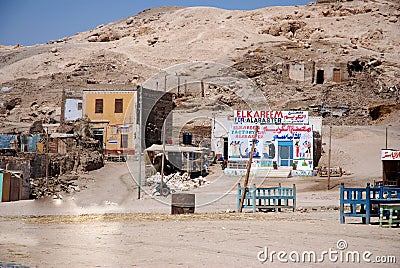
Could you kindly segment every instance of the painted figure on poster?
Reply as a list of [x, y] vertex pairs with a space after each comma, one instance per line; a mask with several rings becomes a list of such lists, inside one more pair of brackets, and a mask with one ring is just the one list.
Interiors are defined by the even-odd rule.
[[258, 148], [254, 148], [253, 155], [253, 157], [257, 157], [255, 158], [260, 157], [260, 155], [257, 149]]
[[304, 150], [304, 156], [302, 157], [307, 158], [309, 158], [307, 159], [311, 158], [311, 143], [306, 140], [306, 142], [305, 140], [303, 144]]
[[246, 148], [244, 152], [244, 154], [242, 154], [242, 157], [245, 158], [249, 158], [250, 155], [249, 148]]
[[297, 140], [295, 142], [295, 158], [300, 158], [300, 147], [299, 142], [301, 141]]

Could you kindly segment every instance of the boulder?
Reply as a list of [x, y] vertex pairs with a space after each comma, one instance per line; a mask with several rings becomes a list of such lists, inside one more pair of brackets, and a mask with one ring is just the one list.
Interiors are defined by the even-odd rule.
[[94, 35], [92, 37], [91, 35], [88, 39], [89, 42], [97, 42], [98, 40], [98, 36]]
[[44, 133], [44, 129], [42, 123], [42, 121], [35, 121], [31, 126], [29, 130], [29, 133], [32, 134], [39, 134]]

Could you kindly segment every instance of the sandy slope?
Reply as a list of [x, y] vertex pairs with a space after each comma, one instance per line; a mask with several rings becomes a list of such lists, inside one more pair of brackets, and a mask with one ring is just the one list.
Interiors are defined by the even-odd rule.
[[[399, 52], [398, 23], [394, 21], [399, 15], [395, 2], [379, 1], [367, 2], [355, 1], [351, 3], [343, 3], [332, 8], [328, 5], [313, 5], [302, 7], [273, 7], [250, 11], [232, 11], [203, 7], [160, 9], [144, 12], [136, 16], [106, 25], [66, 38], [60, 43], [14, 48], [0, 48], [0, 53], [11, 58], [0, 65], [1, 83], [22, 77], [27, 78], [36, 78], [54, 73], [71, 71], [74, 67], [71, 63], [78, 64], [93, 57], [97, 51], [102, 50], [106, 53], [116, 53], [129, 56], [126, 60], [134, 64], [141, 64], [154, 67], [159, 70], [174, 64], [190, 61], [213, 61], [226, 63], [237, 55], [258, 44], [264, 44], [272, 48], [276, 43], [288, 41], [317, 43], [320, 38], [325, 41], [350, 46], [350, 39], [355, 39], [361, 49], [349, 49], [349, 55], [341, 55], [336, 51], [327, 54], [319, 50], [319, 58], [351, 58], [367, 55], [378, 55], [385, 52], [385, 61], [398, 63], [395, 57]], [[263, 30], [290, 21], [302, 21], [305, 25], [292, 37], [284, 32], [280, 35], [263, 34]], [[102, 35], [119, 36], [119, 40], [104, 42], [88, 42], [89, 37]], [[152, 73], [147, 70], [139, 70], [133, 74], [148, 78]], [[158, 41], [153, 45], [149, 45], [148, 40], [154, 40]], [[57, 47], [57, 52], [51, 51]]]

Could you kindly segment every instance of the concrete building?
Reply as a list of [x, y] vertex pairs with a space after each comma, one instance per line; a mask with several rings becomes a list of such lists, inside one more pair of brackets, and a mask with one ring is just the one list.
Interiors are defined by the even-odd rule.
[[382, 149], [381, 152], [381, 157], [383, 173], [382, 180], [383, 178], [383, 185], [391, 186], [400, 187], [400, 150], [392, 149]]
[[228, 159], [228, 138], [230, 126], [233, 120], [233, 111], [222, 111], [213, 114], [211, 125], [211, 150], [215, 152], [216, 159], [225, 158], [223, 159]]
[[83, 102], [82, 97], [82, 92], [80, 91], [67, 90], [69, 89], [63, 91], [62, 101], [61, 108], [61, 122], [69, 121], [73, 121], [82, 119]]
[[[307, 112], [295, 111], [235, 111], [239, 116], [233, 116], [232, 111], [226, 111], [214, 116], [212, 124], [211, 146], [218, 160], [221, 156], [228, 161], [228, 168], [225, 172], [229, 174], [243, 174], [246, 170], [247, 161], [250, 153], [251, 143], [256, 122], [260, 127], [254, 153], [253, 166], [257, 173], [264, 174], [263, 170], [267, 171], [272, 168], [275, 164], [280, 168], [291, 168], [295, 166], [296, 170], [291, 171], [292, 175], [309, 176], [313, 175], [313, 168], [317, 165], [320, 158], [321, 150], [321, 145], [322, 117], [309, 117]], [[273, 118], [275, 123], [271, 121]]]
[[72, 121], [77, 120], [82, 118], [83, 99], [68, 98], [65, 101], [64, 120], [68, 121]]
[[[166, 129], [166, 142], [171, 144], [170, 138], [172, 135], [172, 125], [173, 120], [172, 111], [174, 107], [173, 94], [168, 92], [154, 90], [143, 88], [142, 91], [142, 105], [143, 103], [142, 120], [143, 125], [142, 134], [142, 148], [147, 148], [154, 144], [161, 144], [162, 140], [162, 132], [164, 120], [167, 120], [165, 125]], [[137, 103], [139, 103], [139, 93], [137, 96]], [[137, 119], [137, 129], [139, 129], [139, 123]], [[137, 118], [139, 119], [139, 111], [137, 111]], [[139, 135], [136, 136], [139, 138]]]
[[340, 83], [340, 82], [348, 80], [348, 78], [347, 63], [337, 62], [338, 63], [334, 63], [316, 62], [315, 65], [314, 78], [314, 82], [317, 84], [322, 84], [326, 82], [333, 82]]
[[[90, 121], [90, 126], [96, 139], [102, 142], [105, 154], [116, 154], [133, 155], [139, 144], [139, 103], [140, 101], [138, 91], [136, 87], [129, 89], [120, 89], [124, 86], [105, 86], [87, 89], [83, 89], [83, 117]], [[142, 119], [143, 126], [142, 131], [142, 149], [146, 148], [154, 144], [160, 144], [161, 140], [163, 123], [166, 118], [166, 136], [171, 138], [172, 132], [172, 111], [174, 106], [173, 101], [173, 94], [167, 92], [159, 91], [143, 88], [142, 95]]]
[[98, 140], [103, 144], [104, 154], [134, 154], [135, 150], [134, 143], [134, 131], [136, 119], [136, 89], [85, 89], [83, 92], [83, 116], [88, 120], [94, 136]]
[[289, 63], [284, 64], [282, 70], [282, 76], [284, 81], [287, 82], [294, 81], [314, 83], [319, 84], [323, 84], [327, 82], [334, 82], [339, 83], [348, 80], [348, 76], [347, 63], [337, 62], [330, 63], [328, 62], [314, 62], [316, 61], [298, 62], [294, 61]]

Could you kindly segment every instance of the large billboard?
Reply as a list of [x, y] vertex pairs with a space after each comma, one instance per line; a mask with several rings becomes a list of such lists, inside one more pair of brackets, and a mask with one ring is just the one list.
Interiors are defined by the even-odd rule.
[[260, 164], [260, 167], [270, 167], [274, 161], [283, 166], [291, 166], [294, 162], [299, 170], [313, 170], [313, 130], [311, 125], [260, 125], [254, 151], [250, 152], [251, 150], [256, 124], [232, 124], [229, 132], [228, 141], [229, 144], [228, 153], [230, 161], [245, 161], [252, 152], [254, 160]]

